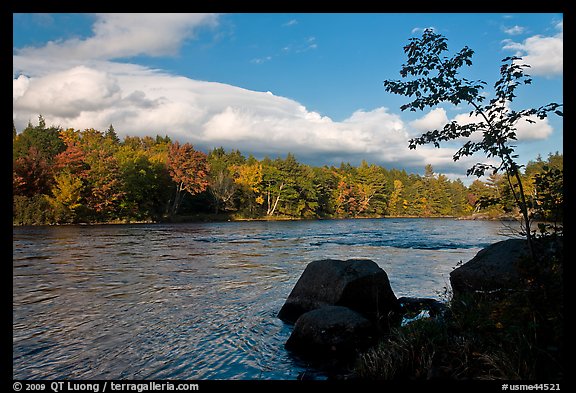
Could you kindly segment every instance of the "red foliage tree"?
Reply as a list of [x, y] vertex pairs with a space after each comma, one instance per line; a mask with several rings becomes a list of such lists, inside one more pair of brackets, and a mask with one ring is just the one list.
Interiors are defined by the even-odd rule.
[[194, 195], [199, 193], [205, 191], [208, 185], [208, 175], [209, 167], [206, 153], [195, 150], [192, 145], [188, 143], [181, 145], [177, 142], [170, 144], [168, 155], [167, 166], [172, 179], [176, 184], [176, 193], [172, 207], [172, 214], [175, 215], [180, 207], [184, 191]]
[[54, 167], [56, 171], [61, 171], [65, 170], [72, 174], [80, 176], [82, 178], [86, 178], [88, 169], [89, 169], [85, 159], [86, 155], [78, 143], [69, 141], [71, 142], [67, 142], [67, 149], [55, 156], [54, 163]]
[[13, 195], [33, 196], [37, 194], [49, 194], [52, 181], [52, 172], [51, 168], [43, 154], [35, 147], [30, 147], [27, 155], [20, 157], [13, 161]]

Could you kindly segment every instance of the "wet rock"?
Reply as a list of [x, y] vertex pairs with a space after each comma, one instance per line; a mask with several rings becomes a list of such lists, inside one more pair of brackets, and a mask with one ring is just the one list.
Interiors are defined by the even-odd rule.
[[309, 263], [291, 292], [278, 315], [281, 320], [293, 324], [303, 313], [327, 306], [341, 306], [346, 307], [361, 314], [366, 318], [376, 323], [381, 327], [389, 326], [391, 318], [399, 316], [399, 306], [398, 301], [390, 286], [387, 274], [374, 261], [362, 259], [341, 260], [325, 259]]
[[430, 317], [442, 316], [447, 309], [447, 305], [435, 299], [431, 298], [407, 297], [399, 297], [398, 301], [400, 305], [402, 314], [405, 318], [411, 315], [419, 314], [423, 311], [428, 311]]
[[293, 331], [285, 345], [287, 349], [297, 352], [301, 356], [312, 358], [336, 358], [348, 356], [371, 345], [375, 342], [377, 331], [373, 323], [362, 315], [346, 307], [338, 306], [325, 306], [302, 314], [295, 323]]

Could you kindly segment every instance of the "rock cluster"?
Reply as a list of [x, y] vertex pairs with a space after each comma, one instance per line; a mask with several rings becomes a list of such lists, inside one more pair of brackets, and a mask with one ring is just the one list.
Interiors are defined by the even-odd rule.
[[[440, 321], [444, 318], [450, 318], [446, 303], [427, 298], [403, 297], [397, 298], [392, 290], [386, 272], [373, 261], [365, 259], [335, 260], [325, 259], [309, 263], [286, 300], [278, 315], [281, 320], [294, 325], [292, 333], [285, 345], [287, 349], [304, 358], [318, 359], [322, 362], [347, 359], [378, 342], [379, 337], [388, 334], [392, 328], [423, 318], [435, 318]], [[454, 298], [464, 295], [479, 293], [488, 294], [505, 294], [525, 288], [526, 282], [523, 271], [529, 252], [526, 239], [509, 239], [492, 244], [478, 252], [475, 257], [450, 273], [450, 281]], [[562, 252], [562, 242], [541, 245], [552, 248], [554, 252]]]
[[344, 355], [372, 344], [379, 333], [389, 330], [391, 326], [398, 323], [400, 315], [400, 304], [392, 290], [386, 272], [371, 260], [361, 259], [341, 260], [327, 259], [312, 262], [308, 264], [277, 316], [287, 323], [294, 323], [293, 332], [286, 344], [287, 348], [304, 355], [321, 356], [332, 355], [336, 356]]

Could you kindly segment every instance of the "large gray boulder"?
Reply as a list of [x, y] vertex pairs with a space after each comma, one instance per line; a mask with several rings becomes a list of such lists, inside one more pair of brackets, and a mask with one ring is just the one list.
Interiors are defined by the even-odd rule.
[[377, 332], [373, 323], [360, 314], [346, 307], [338, 306], [326, 306], [302, 314], [295, 323], [293, 331], [285, 345], [287, 349], [292, 350], [303, 356], [315, 358], [336, 357], [344, 357], [366, 348], [375, 342]]
[[328, 259], [310, 262], [307, 266], [288, 297], [278, 315], [281, 320], [290, 323], [295, 323], [298, 318], [306, 312], [326, 306], [332, 305], [348, 307], [381, 326], [388, 324], [389, 316], [399, 313], [399, 303], [391, 288], [386, 272], [371, 260], [361, 259], [339, 260]]
[[509, 239], [492, 244], [478, 252], [476, 256], [468, 262], [457, 268], [450, 273], [450, 280], [454, 296], [470, 293], [485, 292], [491, 292], [503, 290], [518, 289], [523, 283], [519, 269], [519, 265], [522, 259], [529, 257], [529, 248], [526, 240], [522, 239]]

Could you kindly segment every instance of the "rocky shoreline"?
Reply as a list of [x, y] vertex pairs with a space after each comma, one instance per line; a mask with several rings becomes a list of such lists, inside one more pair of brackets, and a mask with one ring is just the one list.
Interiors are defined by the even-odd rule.
[[[328, 259], [309, 262], [277, 316], [294, 328], [285, 346], [293, 355], [306, 361], [337, 379], [359, 378], [351, 365], [365, 354], [378, 348], [385, 342], [393, 341], [401, 328], [423, 319], [432, 321], [439, 326], [449, 325], [454, 311], [449, 303], [435, 299], [408, 297], [397, 298], [391, 289], [386, 272], [373, 261], [365, 259], [338, 260]], [[493, 244], [478, 252], [474, 258], [453, 270], [450, 275], [453, 302], [468, 304], [471, 298], [481, 296], [497, 311], [517, 296], [523, 298], [531, 290], [530, 279], [526, 279], [526, 259], [528, 255], [528, 248], [525, 239], [507, 239]], [[554, 250], [551, 255], [561, 255], [563, 241], [553, 243]], [[494, 323], [497, 330], [503, 328], [503, 322]], [[437, 369], [429, 377], [438, 374]], [[474, 312], [472, 306], [468, 312]]]

